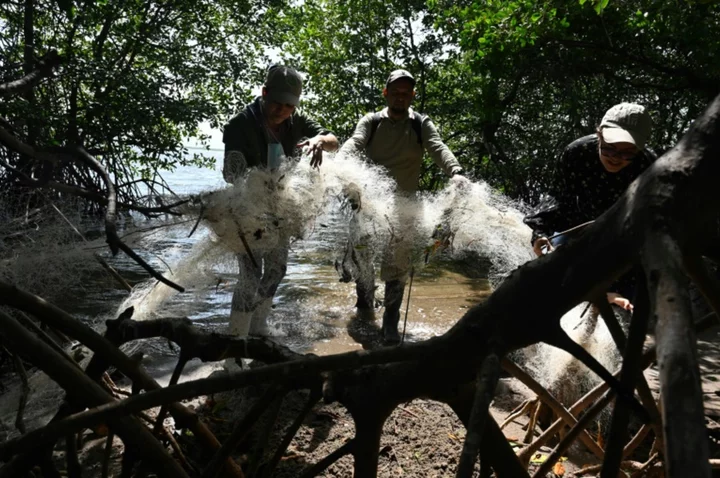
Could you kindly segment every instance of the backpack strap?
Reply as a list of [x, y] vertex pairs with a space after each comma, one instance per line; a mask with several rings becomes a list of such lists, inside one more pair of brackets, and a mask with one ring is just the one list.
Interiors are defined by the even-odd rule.
[[422, 138], [422, 123], [425, 118], [425, 116], [417, 112], [413, 111], [413, 115], [411, 119], [411, 126], [416, 134], [417, 140], [421, 147], [423, 143]]
[[366, 147], [368, 147], [372, 141], [376, 131], [381, 121], [382, 117], [380, 112], [377, 112], [372, 115], [371, 120], [370, 132]]
[[[418, 144], [423, 145], [422, 136], [422, 123], [426, 117], [418, 112], [413, 111], [413, 114], [411, 118], [411, 126], [416, 135]], [[372, 141], [376, 131], [382, 119], [381, 112], [377, 112], [372, 115], [370, 128], [370, 132], [366, 147], [368, 147]]]

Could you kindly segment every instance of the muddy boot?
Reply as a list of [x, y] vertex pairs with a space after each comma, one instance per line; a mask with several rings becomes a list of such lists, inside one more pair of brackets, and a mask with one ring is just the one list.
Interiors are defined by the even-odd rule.
[[395, 345], [400, 343], [401, 339], [400, 334], [398, 330], [398, 326], [400, 318], [400, 310], [405, 286], [405, 282], [398, 280], [390, 281], [385, 284], [385, 298], [384, 302], [385, 310], [383, 316], [382, 328], [383, 342], [388, 345]]
[[270, 335], [270, 331], [267, 323], [267, 319], [270, 313], [272, 305], [272, 298], [266, 298], [258, 305], [253, 313], [250, 327], [249, 334], [255, 336], [261, 336], [266, 337]]
[[248, 312], [236, 310], [231, 310], [229, 325], [229, 334], [236, 335], [240, 337], [246, 337], [249, 332], [252, 320], [252, 312]]

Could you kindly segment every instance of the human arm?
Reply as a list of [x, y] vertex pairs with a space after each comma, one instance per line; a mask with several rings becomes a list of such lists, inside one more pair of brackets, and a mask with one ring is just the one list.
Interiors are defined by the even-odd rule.
[[242, 139], [242, 135], [236, 126], [231, 123], [225, 126], [223, 133], [223, 141], [225, 145], [224, 159], [222, 173], [226, 182], [232, 184], [236, 178], [244, 174], [247, 168], [247, 161], [246, 146]]
[[534, 252], [539, 256], [554, 249], [549, 239], [554, 233], [564, 231], [573, 226], [572, 222], [576, 205], [576, 195], [574, 191], [574, 182], [571, 177], [573, 169], [571, 148], [566, 148], [560, 158], [554, 169], [548, 192], [542, 199], [534, 212], [524, 218], [524, 223], [533, 230], [531, 241]]
[[314, 120], [300, 113], [295, 120], [301, 122], [301, 132], [303, 140], [297, 143], [297, 147], [305, 147], [307, 151], [311, 154], [311, 161], [310, 163], [312, 167], [319, 167], [322, 163], [322, 152], [325, 151], [331, 152], [337, 150], [338, 146], [338, 141], [334, 134]]
[[311, 154], [312, 158], [310, 163], [311, 167], [320, 167], [322, 163], [322, 151], [326, 151], [330, 152], [338, 150], [338, 141], [334, 134], [329, 132], [325, 134], [319, 134], [313, 137], [298, 143], [298, 147], [306, 147], [309, 154]]
[[422, 122], [422, 128], [423, 146], [433, 160], [447, 175], [451, 177], [457, 174], [462, 174], [463, 169], [454, 155], [450, 150], [447, 145], [443, 142], [437, 129], [431, 120], [426, 116]]
[[356, 155], [365, 150], [366, 147], [370, 138], [372, 113], [361, 118], [357, 125], [351, 137], [347, 139], [340, 149], [340, 155], [350, 155], [348, 156]]

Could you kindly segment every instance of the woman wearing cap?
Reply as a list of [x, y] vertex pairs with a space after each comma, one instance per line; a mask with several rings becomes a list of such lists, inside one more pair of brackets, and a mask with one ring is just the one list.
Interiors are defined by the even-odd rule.
[[[566, 241], [567, 235], [548, 239], [559, 231], [564, 231], [596, 219], [615, 203], [628, 187], [656, 158], [656, 154], [647, 148], [646, 143], [652, 128], [651, 119], [643, 106], [630, 103], [621, 103], [610, 108], [606, 113], [596, 133], [578, 139], [566, 147], [556, 167], [549, 194], [550, 198], [541, 209], [524, 219], [533, 230], [532, 241], [534, 251], [539, 256]], [[632, 307], [628, 301], [618, 299], [614, 302], [626, 308]]]
[[[311, 165], [317, 167], [322, 164], [322, 151], [335, 151], [338, 146], [337, 138], [329, 131], [310, 118], [296, 110], [302, 91], [302, 78], [296, 70], [286, 66], [274, 65], [268, 69], [261, 96], [231, 119], [223, 129], [223, 141], [225, 145], [223, 176], [228, 183], [234, 183], [250, 168], [277, 169], [287, 157], [292, 157], [297, 147], [305, 146], [312, 156]], [[233, 294], [229, 326], [230, 332], [240, 336], [253, 335], [268, 335], [267, 320], [275, 293], [286, 272], [289, 246], [289, 238], [285, 237], [275, 248], [255, 253], [259, 268], [255, 267], [252, 260], [245, 254], [239, 254], [239, 279]]]

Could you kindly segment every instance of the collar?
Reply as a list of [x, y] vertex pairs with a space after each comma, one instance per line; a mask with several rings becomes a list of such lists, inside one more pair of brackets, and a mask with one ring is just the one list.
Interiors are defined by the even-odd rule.
[[386, 106], [380, 113], [381, 118], [385, 118], [389, 119], [393, 121], [403, 121], [413, 116], [414, 111], [413, 111], [412, 107], [409, 108], [406, 116], [403, 118], [395, 120], [395, 119], [389, 117], [388, 110], [390, 109]]

